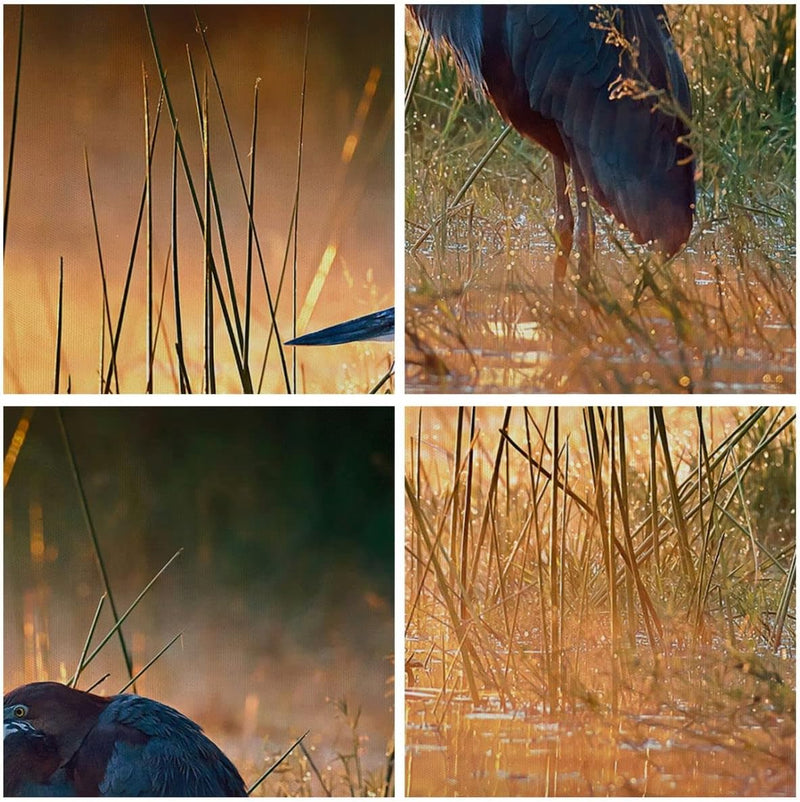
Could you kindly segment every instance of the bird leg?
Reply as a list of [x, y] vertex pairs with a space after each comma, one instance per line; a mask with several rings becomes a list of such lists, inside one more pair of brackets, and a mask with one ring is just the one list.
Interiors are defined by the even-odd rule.
[[578, 242], [579, 258], [578, 290], [579, 298], [585, 298], [594, 259], [595, 243], [595, 230], [590, 208], [588, 188], [582, 172], [578, 166], [573, 162], [572, 167], [577, 199], [577, 207], [578, 217], [575, 231]]
[[553, 281], [553, 289], [554, 301], [564, 302], [564, 286], [568, 261], [573, 242], [574, 219], [567, 189], [565, 162], [553, 154], [553, 165], [555, 184], [556, 205], [554, 227], [556, 246]]

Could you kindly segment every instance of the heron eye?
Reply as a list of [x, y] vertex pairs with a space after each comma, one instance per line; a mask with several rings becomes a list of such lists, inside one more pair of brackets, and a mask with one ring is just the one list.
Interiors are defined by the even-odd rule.
[[13, 710], [13, 714], [15, 718], [23, 718], [27, 715], [28, 709], [25, 705], [16, 705]]

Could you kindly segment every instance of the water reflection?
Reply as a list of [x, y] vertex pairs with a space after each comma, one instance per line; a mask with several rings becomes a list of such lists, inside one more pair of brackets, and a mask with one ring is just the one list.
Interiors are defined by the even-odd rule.
[[795, 336], [792, 293], [775, 272], [771, 288], [755, 267], [745, 280], [737, 273], [710, 276], [696, 256], [679, 257], [667, 276], [658, 277], [661, 295], [642, 288], [642, 267], [603, 262], [603, 288], [582, 304], [574, 295], [553, 307], [551, 246], [533, 250], [504, 253], [448, 251], [428, 256], [417, 254], [407, 259], [408, 283], [406, 318], [408, 389], [413, 392], [792, 392], [795, 385]]
[[[548, 714], [537, 702], [520, 707], [486, 695], [480, 708], [458, 693], [444, 700], [438, 690], [415, 686], [407, 691], [407, 763], [410, 796], [582, 796], [633, 795], [664, 796], [792, 796], [795, 788], [794, 755], [795, 723], [794, 693], [780, 685], [743, 679], [729, 666], [724, 693], [712, 689], [711, 672], [702, 678], [696, 670], [697, 686], [683, 688], [684, 697], [678, 701], [659, 696], [651, 690], [640, 701], [640, 709], [614, 712], [600, 698], [588, 695], [559, 714]], [[691, 659], [709, 664], [719, 659], [719, 645], [714, 645], [706, 655], [693, 655]], [[585, 659], [596, 663], [603, 656], [586, 654]], [[713, 692], [714, 706], [709, 710], [706, 696]]]

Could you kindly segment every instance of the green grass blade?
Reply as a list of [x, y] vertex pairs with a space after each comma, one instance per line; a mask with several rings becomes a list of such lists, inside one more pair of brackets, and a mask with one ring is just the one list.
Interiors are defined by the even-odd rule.
[[88, 532], [91, 540], [101, 577], [109, 603], [113, 617], [117, 624], [118, 636], [123, 657], [129, 677], [133, 676], [132, 660], [120, 626], [122, 622], [119, 617], [111, 588], [110, 582], [94, 524], [68, 432], [63, 417], [62, 409], [56, 409], [56, 413], [69, 462]]
[[[254, 240], [261, 270], [262, 278], [267, 296], [268, 308], [271, 320], [271, 328], [276, 334], [280, 362], [285, 385], [287, 392], [291, 392], [291, 385], [282, 342], [279, 332], [276, 315], [277, 305], [277, 298], [273, 303], [273, 297], [267, 276], [259, 239], [253, 218], [251, 213], [249, 221], [252, 227]], [[197, 27], [212, 71], [212, 75], [223, 110], [223, 116], [226, 123], [243, 194], [247, 199], [247, 191], [241, 164], [235, 144], [224, 98], [218, 78], [208, 42], [205, 33], [205, 28], [196, 14]], [[150, 35], [155, 48], [154, 35]]]
[[86, 638], [84, 644], [78, 663], [76, 670], [68, 684], [69, 687], [75, 688], [78, 680], [85, 664], [86, 655], [92, 639], [96, 630], [100, 615], [105, 601], [107, 597], [103, 594], [100, 599], [97, 607]]
[[129, 687], [130, 687], [175, 643], [183, 634], [183, 630], [174, 636], [164, 647], [158, 651], [156, 655], [143, 666], [118, 692], [120, 694], [125, 693]]
[[263, 782], [291, 753], [302, 741], [309, 734], [310, 730], [307, 730], [304, 734], [299, 737], [283, 754], [276, 762], [253, 783], [247, 790], [247, 795], [250, 796]]
[[20, 5], [19, 31], [14, 86], [14, 96], [11, 117], [9, 151], [6, 180], [4, 208], [3, 245], [4, 253], [8, 239], [8, 224], [10, 205], [11, 185], [14, 162], [20, 86], [21, 78], [21, 67], [24, 21], [24, 5]]
[[61, 360], [62, 335], [63, 321], [63, 287], [64, 283], [63, 266], [63, 255], [59, 262], [59, 284], [57, 308], [57, 325], [55, 355], [54, 378], [54, 393], [58, 395], [60, 384]]
[[[144, 215], [146, 200], [146, 187], [143, 183], [136, 223], [134, 230], [132, 245], [120, 306], [120, 310], [116, 328], [111, 345], [111, 352], [109, 364], [106, 376], [105, 389], [106, 393], [110, 393], [112, 375], [116, 373], [116, 360], [121, 333], [127, 307], [127, 303], [137, 251], [142, 221]], [[161, 111], [163, 104], [163, 93], [159, 97], [150, 150], [151, 158], [153, 154], [158, 131]]]
[[[122, 615], [117, 617], [115, 613], [115, 622], [98, 645], [85, 660], [83, 664], [84, 668], [89, 665], [100, 652], [107, 642], [118, 632], [121, 638], [121, 627], [124, 622], [136, 608], [158, 579], [164, 574], [167, 569], [182, 553], [184, 549], [179, 549], [164, 565], [147, 584]], [[129, 676], [134, 682], [133, 672], [129, 669]]]

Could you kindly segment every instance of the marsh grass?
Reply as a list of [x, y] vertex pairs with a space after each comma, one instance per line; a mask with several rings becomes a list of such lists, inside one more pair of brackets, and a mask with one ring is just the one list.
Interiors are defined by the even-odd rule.
[[[562, 742], [540, 747], [557, 763], [567, 795], [638, 786], [642, 765], [613, 769], [630, 744], [650, 741], [662, 758], [650, 767], [653, 793], [710, 793], [721, 765], [703, 757], [710, 743], [731, 769], [717, 792], [744, 787], [748, 777], [772, 777], [746, 793], [789, 792], [794, 786], [795, 656], [795, 414], [787, 409], [576, 409], [409, 409], [407, 414], [406, 563], [407, 788], [411, 794], [553, 793], [554, 765], [549, 772], [529, 730], [554, 728]], [[604, 760], [581, 770], [577, 755], [594, 748], [580, 736], [600, 728], [611, 734]], [[531, 785], [513, 785], [510, 755], [516, 755]], [[682, 749], [699, 750], [693, 769], [679, 757]], [[666, 774], [679, 777], [671, 787]]]
[[[300, 220], [303, 135], [311, 11], [307, 17], [301, 95], [298, 99], [296, 187], [281, 265], [267, 265], [254, 209], [256, 194], [265, 191], [256, 185], [259, 132], [259, 81], [255, 81], [251, 128], [246, 158], [235, 140], [226, 99], [203, 22], [194, 14], [205, 65], [199, 70], [188, 44], [186, 50], [197, 122], [179, 121], [156, 29], [145, 6], [144, 21], [151, 43], [157, 91], [143, 64], [142, 77], [144, 170], [138, 214], [134, 222], [130, 256], [122, 286], [115, 287], [104, 256], [102, 240], [111, 237], [98, 224], [89, 152], [85, 152], [85, 168], [102, 288], [102, 308], [99, 333], [99, 393], [120, 392], [121, 381], [131, 388], [131, 355], [126, 342], [125, 375], [120, 377], [120, 351], [124, 330], [132, 330], [130, 305], [144, 308], [144, 345], [133, 361], [144, 365], [144, 381], [138, 392], [263, 392], [268, 385], [283, 393], [331, 391], [326, 374], [309, 375], [307, 365], [315, 372], [318, 357], [282, 346], [287, 320], [294, 334], [298, 327], [298, 241], [303, 235]], [[367, 392], [375, 388], [391, 363], [384, 351], [367, 346], [350, 346], [345, 359], [357, 358], [344, 373], [339, 369], [337, 392]], [[186, 331], [197, 328], [197, 322], [187, 317], [183, 295], [189, 282], [198, 283], [197, 269], [186, 234], [191, 222], [179, 219], [178, 195], [186, 191], [202, 254], [202, 336], [199, 345], [187, 342]], [[381, 147], [391, 132], [390, 120], [377, 123], [377, 142], [364, 142], [363, 129], [381, 72], [374, 67], [354, 117], [351, 150]], [[4, 229], [13, 203], [12, 188], [20, 86], [24, 81], [24, 17], [21, 12], [7, 174]], [[77, 313], [64, 307], [62, 274], [57, 312], [54, 391], [64, 391], [64, 368], [71, 356], [63, 351], [61, 331]], [[344, 209], [352, 209], [363, 191], [358, 167], [350, 177], [339, 168], [338, 199]], [[301, 320], [305, 327], [323, 288], [337, 252], [334, 244], [332, 254], [317, 269]], [[240, 198], [232, 203], [216, 188], [221, 174], [232, 169], [238, 178]], [[155, 154], [168, 147], [172, 152], [171, 173], [167, 179], [153, 169]], [[169, 219], [160, 219], [153, 196], [167, 188], [172, 199]], [[144, 272], [143, 298], [131, 296], [134, 274]], [[369, 298], [379, 295], [371, 270], [363, 285]], [[169, 231], [167, 253], [156, 251], [156, 235]], [[341, 356], [329, 350], [318, 359], [335, 363]], [[244, 215], [245, 247], [236, 242]], [[194, 159], [195, 139], [200, 142], [201, 160]], [[119, 312], [114, 314], [114, 294], [120, 291]], [[392, 380], [380, 384], [384, 392], [392, 391]], [[72, 389], [73, 377], [67, 373], [67, 389]], [[223, 137], [211, 136], [222, 125]], [[86, 376], [74, 377], [85, 387]], [[20, 372], [14, 380], [25, 385]], [[266, 315], [255, 311], [265, 304]], [[164, 130], [164, 116], [171, 135]], [[338, 229], [331, 236], [338, 243]]]
[[[323, 765], [320, 761], [319, 748], [306, 746], [306, 740], [301, 740], [285, 759], [270, 772], [269, 781], [252, 792], [254, 796], [287, 797], [386, 797], [394, 795], [394, 757], [391, 749], [387, 752], [385, 766], [372, 772], [364, 770], [361, 755], [366, 735], [360, 732], [357, 718], [347, 722], [349, 730], [343, 740], [350, 736], [355, 750], [349, 755], [335, 749], [335, 755]], [[337, 700], [331, 715], [337, 721], [341, 719], [341, 709], [347, 707], [347, 700]]]
[[[675, 6], [668, 9], [675, 40], [689, 77], [694, 109], [690, 139], [697, 157], [697, 214], [687, 249], [668, 262], [660, 263], [644, 248], [635, 245], [603, 210], [594, 208], [598, 232], [597, 265], [581, 304], [554, 305], [552, 292], [553, 194], [549, 155], [512, 133], [475, 176], [471, 171], [504, 134], [504, 125], [489, 103], [476, 102], [471, 90], [461, 86], [450, 57], [429, 58], [418, 79], [406, 119], [406, 220], [409, 353], [407, 372], [410, 390], [455, 388], [560, 391], [719, 391], [744, 389], [792, 392], [794, 388], [795, 296], [795, 9], [791, 6]], [[409, 64], [419, 41], [415, 24], [410, 20], [407, 47]]]

